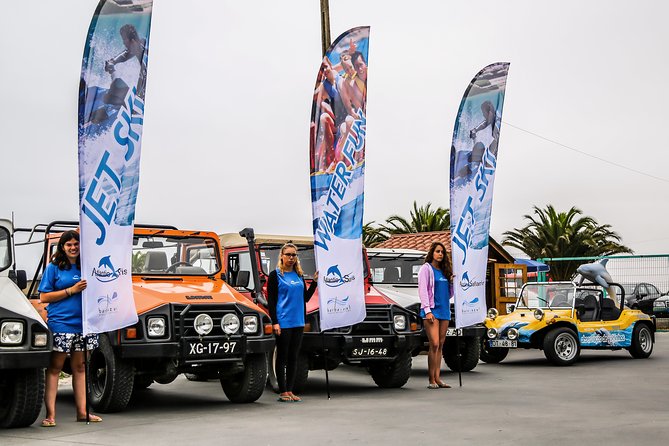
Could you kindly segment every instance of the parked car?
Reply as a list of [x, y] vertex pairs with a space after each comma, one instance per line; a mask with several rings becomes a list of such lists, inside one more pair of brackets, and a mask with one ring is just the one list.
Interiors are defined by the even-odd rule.
[[547, 359], [555, 365], [565, 366], [573, 364], [578, 358], [582, 349], [617, 350], [625, 347], [634, 358], [648, 358], [653, 350], [655, 327], [654, 319], [638, 310], [631, 309], [623, 305], [624, 293], [622, 286], [615, 284], [609, 284], [617, 289], [616, 296], [607, 295], [602, 287], [594, 284], [580, 285], [569, 282], [541, 282], [525, 284], [511, 314], [500, 316], [494, 308], [489, 310], [485, 323], [487, 328], [487, 341], [480, 357], [484, 362], [495, 363], [502, 361], [511, 348], [542, 349]]
[[669, 295], [663, 295], [656, 299], [653, 303], [653, 313], [656, 317], [665, 318], [669, 318]]
[[[403, 386], [411, 376], [412, 355], [416, 354], [421, 343], [422, 321], [417, 314], [404, 308], [369, 283], [367, 258], [363, 256], [366, 318], [358, 324], [320, 332], [320, 326], [318, 289], [306, 305], [306, 324], [299, 357], [294, 390], [298, 393], [306, 384], [309, 371], [322, 369], [333, 370], [342, 363], [365, 368], [379, 388], [398, 388]], [[224, 251], [223, 268], [227, 275], [228, 283], [234, 284], [238, 290], [261, 305], [265, 304], [267, 280], [269, 273], [276, 268], [281, 246], [288, 242], [296, 244], [299, 249], [300, 262], [305, 274], [305, 279], [310, 282], [316, 270], [313, 237], [254, 234], [253, 229], [247, 228], [239, 233], [219, 234]], [[274, 362], [269, 358], [269, 384], [277, 390]], [[365, 256], [364, 249], [359, 255]]]
[[[146, 388], [153, 383], [169, 384], [181, 373], [219, 380], [223, 391], [232, 403], [246, 403], [256, 401], [264, 391], [267, 373], [266, 355], [275, 348], [271, 320], [267, 313], [232, 288], [223, 280], [221, 268], [221, 249], [217, 235], [211, 232], [178, 230], [174, 227], [135, 225], [133, 241], [132, 290], [139, 321], [136, 325], [100, 335], [100, 346], [91, 353], [89, 364], [90, 403], [95, 411], [112, 412], [124, 410], [133, 394]], [[76, 228], [78, 222], [53, 222], [45, 228], [43, 268], [58, 239], [62, 230]], [[44, 307], [36, 298], [31, 300], [35, 307]]]
[[633, 309], [638, 309], [649, 315], [653, 315], [653, 304], [656, 299], [663, 295], [657, 288], [655, 285], [648, 283], [636, 283], [634, 284], [622, 284], [625, 291], [626, 301], [627, 306]]
[[[420, 313], [420, 300], [418, 294], [418, 271], [425, 261], [426, 252], [410, 249], [390, 248], [368, 248], [367, 253], [370, 265], [370, 282], [379, 290], [391, 298], [400, 305], [416, 313]], [[485, 328], [482, 324], [456, 329], [454, 305], [451, 302], [451, 320], [442, 353], [446, 365], [453, 371], [472, 371], [478, 363], [480, 354], [481, 341], [485, 333]], [[424, 331], [420, 351], [428, 351], [428, 345], [427, 336]]]
[[52, 337], [46, 325], [37, 312], [29, 303], [22, 290], [26, 285], [26, 271], [15, 269], [14, 252], [14, 229], [10, 220], [0, 219], [0, 427], [7, 428], [28, 426], [34, 423], [41, 411], [45, 386], [45, 377], [44, 370], [49, 364], [52, 345]]

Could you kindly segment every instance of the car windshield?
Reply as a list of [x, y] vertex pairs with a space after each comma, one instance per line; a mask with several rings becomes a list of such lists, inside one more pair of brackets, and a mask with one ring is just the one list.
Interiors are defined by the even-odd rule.
[[0, 226], [0, 271], [7, 269], [11, 265], [11, 260], [10, 235], [6, 228]]
[[418, 272], [424, 261], [424, 255], [412, 254], [374, 253], [368, 252], [369, 263], [372, 282], [378, 284], [393, 284], [397, 283], [404, 284], [418, 284]]
[[135, 236], [133, 240], [132, 269], [133, 274], [150, 275], [173, 274], [185, 276], [198, 275], [209, 275], [217, 273], [220, 269], [220, 262], [216, 240], [212, 238], [188, 236], [183, 237], [173, 236], [150, 236]]
[[523, 288], [516, 306], [523, 308], [570, 308], [573, 306], [575, 289], [572, 283], [528, 283]]

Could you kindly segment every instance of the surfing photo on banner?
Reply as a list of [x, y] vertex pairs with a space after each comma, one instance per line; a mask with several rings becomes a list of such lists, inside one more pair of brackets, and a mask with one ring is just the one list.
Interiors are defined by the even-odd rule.
[[83, 55], [79, 94], [78, 139], [80, 219], [82, 274], [88, 285], [83, 294], [83, 329], [85, 334], [106, 332], [134, 324], [138, 321], [132, 292], [131, 267], [134, 216], [139, 183], [139, 171], [147, 73], [149, 40], [152, 8], [152, 1], [132, 0], [100, 0], [91, 21]]
[[357, 27], [347, 31], [337, 38], [326, 52], [319, 70], [314, 93], [310, 127], [310, 171], [314, 240], [318, 280], [321, 331], [350, 325], [363, 321], [366, 315], [365, 309], [362, 246], [366, 120], [366, 100], [369, 27]]
[[472, 79], [462, 99], [455, 123], [450, 161], [451, 246], [454, 279], [454, 298], [456, 327], [465, 327], [484, 321], [486, 314], [486, 275], [494, 179], [496, 170], [498, 146], [509, 63], [495, 63], [484, 68]]

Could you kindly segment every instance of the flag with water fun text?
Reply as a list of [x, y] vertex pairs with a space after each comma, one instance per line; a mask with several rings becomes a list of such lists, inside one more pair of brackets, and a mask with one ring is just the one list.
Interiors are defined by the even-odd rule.
[[495, 63], [484, 68], [473, 78], [463, 96], [455, 123], [450, 161], [451, 246], [454, 279], [453, 284], [456, 327], [463, 327], [482, 322], [486, 315], [486, 275], [494, 178], [496, 170], [500, 129], [509, 63]]
[[318, 279], [318, 293], [320, 309], [320, 331], [347, 326], [363, 321], [366, 315], [362, 247], [366, 121], [366, 100], [369, 27], [358, 27], [346, 31], [334, 41], [324, 56], [317, 78], [313, 99], [310, 129], [310, 172], [314, 241]]
[[79, 95], [78, 137], [79, 163], [79, 190], [82, 278], [88, 282], [83, 294], [83, 329], [85, 334], [106, 332], [134, 324], [138, 321], [132, 290], [131, 264], [135, 207], [139, 183], [139, 171], [152, 6], [152, 0], [100, 0], [90, 24], [83, 56]]

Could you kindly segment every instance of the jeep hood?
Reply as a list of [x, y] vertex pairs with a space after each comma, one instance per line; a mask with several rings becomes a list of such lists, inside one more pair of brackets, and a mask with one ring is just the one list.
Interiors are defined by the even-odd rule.
[[[398, 305], [398, 303], [393, 300], [389, 297], [372, 286], [373, 287], [369, 287], [367, 292], [365, 295], [365, 305], [380, 305], [384, 304], [389, 305]], [[310, 313], [319, 309], [318, 291], [317, 289], [312, 297], [307, 303], [307, 313]]]

